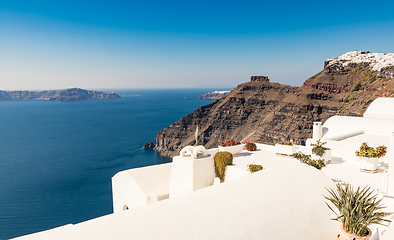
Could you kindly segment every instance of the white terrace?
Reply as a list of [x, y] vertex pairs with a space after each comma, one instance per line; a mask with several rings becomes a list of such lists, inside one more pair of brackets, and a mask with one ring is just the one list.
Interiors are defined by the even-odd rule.
[[[288, 239], [310, 240], [314, 239], [333, 240], [340, 224], [329, 219], [335, 216], [326, 206], [323, 195], [327, 193], [326, 188], [334, 188], [336, 183], [349, 182], [356, 187], [369, 185], [383, 198], [388, 211], [394, 211], [394, 175], [393, 171], [394, 149], [394, 110], [394, 99], [382, 98], [372, 103], [363, 117], [332, 117], [323, 124], [315, 122], [313, 137], [307, 141], [308, 145], [318, 139], [324, 140], [331, 149], [331, 163], [321, 171], [301, 163], [292, 157], [277, 154], [275, 146], [257, 144], [257, 151], [251, 152], [244, 150], [234, 156], [233, 165], [227, 167], [225, 183], [216, 181], [212, 156], [221, 149], [212, 149], [206, 150], [202, 147], [186, 147], [171, 163], [128, 170], [117, 173], [112, 179], [114, 213], [112, 214], [74, 225], [70, 224], [62, 227], [18, 238], [27, 240], [40, 239], [180, 239], [269, 239], [283, 240]], [[354, 153], [363, 142], [368, 142], [371, 146], [388, 145], [388, 155], [382, 158], [377, 173], [360, 172], [360, 164]], [[389, 228], [381, 226], [371, 226], [375, 236], [385, 240], [394, 239], [394, 224]], [[250, 164], [261, 164], [265, 169], [255, 173], [249, 173], [246, 166]], [[292, 149], [298, 152], [310, 154], [311, 146], [298, 146]]]

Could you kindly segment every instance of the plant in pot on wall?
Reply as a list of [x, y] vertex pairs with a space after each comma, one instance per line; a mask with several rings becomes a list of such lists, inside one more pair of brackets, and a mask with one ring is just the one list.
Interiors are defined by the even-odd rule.
[[240, 142], [233, 139], [226, 141], [221, 143], [221, 146], [219, 146], [219, 151], [226, 151], [232, 153], [234, 155], [238, 154], [243, 150], [243, 146]]
[[[327, 206], [338, 216], [333, 219], [342, 223], [338, 232], [337, 233], [335, 240], [346, 240], [350, 239], [365, 240], [370, 239], [372, 233], [368, 226], [371, 224], [376, 224], [385, 225], [384, 222], [388, 223], [392, 221], [384, 218], [392, 214], [387, 212], [381, 211], [385, 208], [381, 204], [382, 199], [377, 200], [377, 194], [373, 195], [373, 191], [371, 191], [371, 187], [365, 187], [361, 190], [359, 186], [355, 192], [351, 185], [347, 183], [343, 187], [341, 184], [337, 184], [336, 189], [327, 189], [329, 196], [324, 196], [326, 200], [328, 200], [331, 205], [326, 202]], [[333, 209], [334, 206], [338, 212]]]
[[324, 159], [326, 164], [330, 162], [331, 158], [331, 152], [330, 148], [327, 148], [322, 145], [324, 145], [328, 142], [323, 142], [319, 140], [317, 140], [315, 144], [311, 143], [310, 146], [313, 146], [312, 150], [312, 154], [311, 156], [313, 160], [322, 159]]
[[275, 144], [275, 152], [278, 154], [286, 155], [290, 155], [294, 154], [296, 150], [296, 146], [295, 145], [294, 146], [292, 141], [284, 142], [280, 141], [279, 143]]
[[387, 151], [387, 147], [382, 145], [375, 148], [373, 147], [368, 146], [367, 142], [363, 142], [365, 143], [362, 143], [360, 149], [355, 152], [356, 156], [360, 157], [360, 161], [361, 165], [360, 170], [363, 171], [373, 172], [377, 172], [378, 168], [378, 164], [379, 158], [380, 158], [386, 155]]

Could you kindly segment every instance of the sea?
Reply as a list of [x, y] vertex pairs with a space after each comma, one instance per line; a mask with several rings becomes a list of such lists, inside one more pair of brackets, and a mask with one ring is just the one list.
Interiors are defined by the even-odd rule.
[[122, 170], [172, 162], [171, 158], [163, 156], [154, 150], [142, 148], [144, 144], [155, 139], [158, 132], [201, 106], [211, 103], [214, 100], [200, 100], [195, 98], [211, 91], [227, 89], [137, 89], [135, 90], [111, 90], [119, 94], [140, 96], [129, 96], [118, 99], [78, 101], [67, 102], [53, 101], [0, 101], [0, 240], [7, 239], [53, 228], [68, 224], [74, 224], [112, 213], [112, 198], [111, 177]]

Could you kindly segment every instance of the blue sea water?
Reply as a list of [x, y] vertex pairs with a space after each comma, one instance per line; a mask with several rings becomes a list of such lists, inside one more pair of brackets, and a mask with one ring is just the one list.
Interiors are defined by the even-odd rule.
[[170, 162], [172, 158], [164, 157], [155, 151], [141, 148], [145, 142], [154, 141], [158, 132], [199, 107], [213, 101], [211, 100], [196, 100], [198, 96], [216, 89], [175, 89], [170, 90], [119, 90], [114, 92], [121, 94], [139, 94], [143, 96], [125, 97], [114, 100], [96, 100], [69, 102], [35, 101], [0, 101], [0, 240], [7, 239], [48, 229], [71, 223], [76, 223], [112, 213], [112, 200], [111, 177], [118, 172], [127, 169]]

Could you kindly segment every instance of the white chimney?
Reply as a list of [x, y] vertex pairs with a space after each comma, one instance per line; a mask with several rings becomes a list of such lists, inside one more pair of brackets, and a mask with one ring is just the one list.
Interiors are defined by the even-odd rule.
[[313, 122], [313, 139], [316, 140], [321, 139], [323, 135], [323, 131], [322, 122]]

